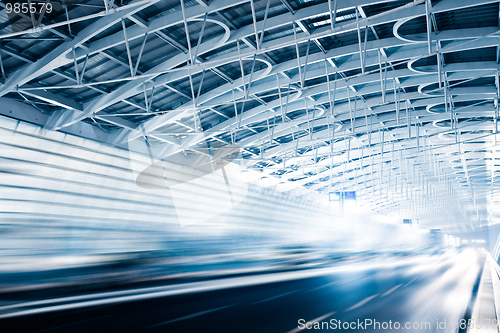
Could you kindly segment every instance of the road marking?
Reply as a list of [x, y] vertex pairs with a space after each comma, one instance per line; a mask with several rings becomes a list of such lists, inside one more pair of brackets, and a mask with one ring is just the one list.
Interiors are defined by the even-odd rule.
[[147, 327], [145, 328], [150, 328], [168, 324], [184, 320], [189, 319], [203, 315], [220, 310], [236, 305], [234, 304], [230, 305], [229, 305], [212, 309], [199, 312], [193, 314], [170, 320], [156, 324]]
[[418, 277], [416, 277], [410, 281], [403, 286], [404, 287], [405, 287], [412, 283], [418, 279]]
[[297, 292], [302, 290], [299, 290], [301, 289], [285, 293], [275, 296], [262, 300], [251, 303], [252, 304], [257, 304], [262, 303], [268, 301], [270, 301], [281, 297]]
[[404, 284], [400, 284], [396, 286], [391, 289], [385, 293], [380, 296], [383, 297], [384, 297], [390, 294], [403, 285]]
[[376, 294], [371, 296], [370, 296], [359, 302], [353, 306], [347, 309], [346, 311], [350, 311], [355, 309], [363, 305], [379, 295], [380, 294]]
[[[319, 322], [331, 316], [337, 312], [335, 311], [333, 311], [317, 318], [313, 319], [307, 322]], [[297, 327], [286, 333], [294, 333], [302, 331], [304, 329]]]
[[309, 290], [309, 292], [311, 291], [315, 291], [326, 287], [334, 284], [338, 284], [338, 281], [334, 281], [334, 282], [329, 283], [319, 287], [315, 288]]

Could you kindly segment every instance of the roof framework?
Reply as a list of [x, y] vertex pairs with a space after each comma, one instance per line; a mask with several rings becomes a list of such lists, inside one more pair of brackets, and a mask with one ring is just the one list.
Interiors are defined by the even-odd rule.
[[244, 167], [261, 171], [262, 176], [282, 191], [308, 191], [324, 195], [336, 191], [356, 191], [359, 202], [375, 211], [425, 219], [439, 215], [451, 227], [475, 228], [500, 223], [500, 201], [498, 129], [499, 103], [499, 2], [490, 0], [390, 1], [373, 0], [327, 1], [295, 0], [149, 0], [119, 1], [82, 0], [45, 17], [24, 15], [8, 15], [5, 7], [0, 12], [0, 87], [0, 98], [32, 106], [30, 113], [0, 113], [42, 125], [49, 130], [67, 131], [118, 146], [146, 138], [157, 156], [166, 157], [205, 143], [234, 143], [241, 147]]

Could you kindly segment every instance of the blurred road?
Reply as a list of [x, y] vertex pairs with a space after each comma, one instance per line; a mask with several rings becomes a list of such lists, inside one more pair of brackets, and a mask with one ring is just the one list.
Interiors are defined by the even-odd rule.
[[[404, 331], [405, 323], [420, 326], [411, 328], [409, 332], [456, 332], [455, 325], [464, 316], [484, 261], [483, 255], [470, 248], [452, 255], [419, 256], [415, 258], [381, 258], [364, 262], [351, 263], [344, 269], [321, 276], [307, 277], [293, 280], [165, 297], [157, 297], [124, 303], [115, 303], [69, 309], [62, 306], [61, 310], [0, 320], [0, 332], [234, 332], [265, 332], [280, 333], [307, 331], [333, 331], [336, 322], [337, 331], [344, 322], [364, 322], [366, 318], [383, 323], [392, 323], [393, 329], [378, 329], [371, 326], [365, 326], [341, 330], [353, 332], [371, 332], [376, 331], [391, 332]], [[308, 327], [314, 327], [314, 322], [329, 322], [322, 325], [323, 329], [303, 329], [308, 321]], [[393, 328], [396, 321], [402, 326], [399, 330]], [[442, 324], [446, 319], [446, 327]], [[441, 327], [436, 327], [439, 321]]]

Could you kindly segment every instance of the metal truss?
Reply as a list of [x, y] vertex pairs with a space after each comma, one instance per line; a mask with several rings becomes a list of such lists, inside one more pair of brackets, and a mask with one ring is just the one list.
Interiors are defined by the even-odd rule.
[[[146, 136], [154, 139], [151, 144], [155, 154], [166, 158], [207, 141], [232, 142], [242, 147], [244, 167], [262, 171], [262, 184], [284, 191], [293, 191], [299, 188], [322, 194], [347, 190], [357, 191], [359, 201], [372, 210], [418, 218], [443, 215], [443, 223], [457, 224], [466, 220], [471, 228], [500, 222], [500, 211], [494, 208], [500, 194], [496, 173], [500, 170], [498, 165], [499, 59], [498, 26], [483, 26], [479, 17], [477, 27], [455, 28], [440, 27], [440, 16], [499, 3], [491, 0], [443, 0], [434, 4], [427, 0], [417, 0], [372, 14], [368, 9], [391, 2], [377, 0], [327, 1], [296, 8], [284, 0], [277, 15], [271, 15], [270, 1], [259, 1], [263, 11], [256, 11], [256, 1], [213, 0], [189, 5], [180, 0], [175, 10], [168, 10], [145, 21], [139, 14], [152, 5], [166, 2], [172, 7], [175, 2], [164, 0], [140, 0], [121, 6], [105, 2], [105, 11], [70, 20], [69, 15], [63, 20], [24, 31], [0, 35], [0, 39], [9, 40], [14, 36], [27, 37], [53, 29], [66, 41], [17, 71], [4, 67], [6, 50], [0, 50], [0, 62], [3, 81], [0, 85], [0, 96], [9, 99], [16, 93], [54, 106], [54, 112], [38, 117], [38, 110], [18, 118], [43, 124], [46, 129], [72, 132], [90, 118], [102, 135], [96, 139], [121, 147]], [[123, 73], [115, 79], [84, 79], [93, 68], [87, 65], [90, 58], [102, 54]], [[177, 50], [153, 66], [143, 66], [141, 59], [147, 51], [153, 53], [151, 35]], [[80, 102], [64, 96], [60, 90], [92, 89], [98, 96]], [[222, 13], [238, 6], [247, 6], [249, 19], [233, 22]], [[63, 34], [56, 28], [72, 24], [86, 20], [93, 22], [73, 36]], [[157, 92], [165, 88], [184, 100], [181, 104], [155, 99]], [[37, 79], [54, 73], [71, 77], [52, 85], [36, 84]], [[210, 128], [203, 128], [201, 116], [207, 110], [218, 118]], [[118, 113], [113, 107], [124, 102], [134, 107], [134, 112]], [[218, 83], [203, 83], [208, 71], [217, 77]], [[411, 29], [412, 23], [424, 20], [424, 31]], [[482, 57], [482, 53], [495, 49], [496, 60]], [[310, 22], [320, 18], [327, 23], [312, 28]], [[129, 115], [148, 115], [144, 121], [134, 121]], [[290, 54], [289, 58], [276, 59], [276, 51]], [[380, 27], [390, 27], [392, 33], [384, 35]], [[175, 31], [183, 31], [182, 37], [172, 38]], [[236, 69], [231, 75], [224, 71], [231, 67]], [[111, 51], [117, 49], [124, 50], [121, 56]], [[346, 39], [349, 34], [355, 37], [354, 43]], [[222, 111], [234, 106], [233, 114]], [[446, 61], [457, 56], [464, 61]], [[110, 130], [102, 129], [104, 124], [112, 125]], [[354, 16], [343, 19], [345, 11]], [[339, 44], [327, 44], [337, 39]]]

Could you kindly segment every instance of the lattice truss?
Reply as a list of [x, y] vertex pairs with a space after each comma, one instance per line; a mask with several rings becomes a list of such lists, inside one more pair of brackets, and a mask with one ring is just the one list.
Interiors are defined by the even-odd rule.
[[[241, 149], [240, 162], [245, 168], [257, 170], [281, 191], [291, 191], [298, 188], [322, 194], [344, 190], [357, 191], [358, 201], [377, 211], [402, 211], [408, 216], [444, 213], [457, 220], [469, 221], [473, 225], [498, 222], [498, 159], [497, 130], [499, 87], [499, 2], [489, 0], [394, 1], [364, 0], [210, 0], [155, 0], [115, 1], [84, 0], [65, 7], [58, 16], [41, 17], [42, 13], [9, 15], [4, 4], [0, 15], [1, 97], [31, 105], [37, 112], [18, 114], [1, 110], [2, 114], [43, 125], [46, 129], [72, 132], [121, 147], [134, 140], [147, 140], [155, 153], [165, 157], [205, 143], [236, 143]], [[17, 20], [28, 21], [24, 28], [15, 27]]]

